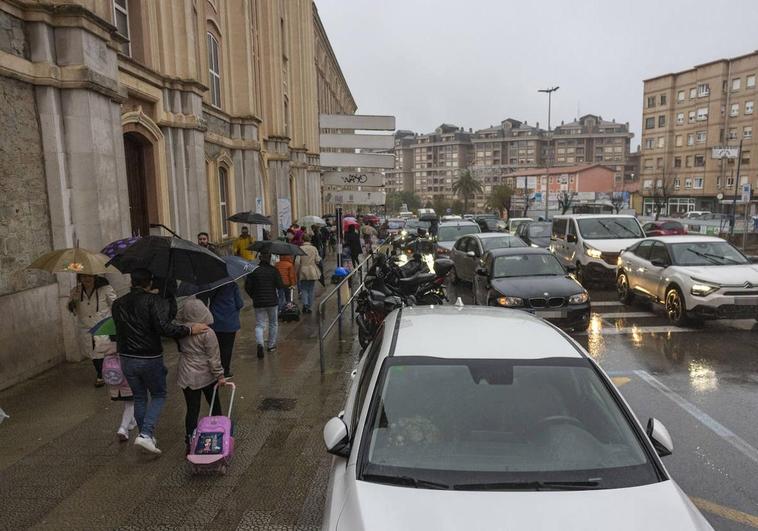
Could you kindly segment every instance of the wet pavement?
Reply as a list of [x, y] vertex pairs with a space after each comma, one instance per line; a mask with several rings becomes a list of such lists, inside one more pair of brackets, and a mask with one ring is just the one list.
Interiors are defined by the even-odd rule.
[[[663, 460], [672, 477], [695, 502], [716, 530], [758, 529], [758, 324], [751, 320], [710, 321], [698, 327], [682, 328], [670, 326], [661, 308], [642, 303], [626, 307], [617, 302], [615, 291], [594, 286], [590, 290], [593, 310], [589, 331], [573, 335], [613, 378], [625, 398], [644, 426], [650, 417], [656, 417], [666, 425], [674, 442], [674, 453]], [[460, 284], [449, 291], [450, 300], [460, 295], [465, 304], [472, 303], [469, 285]]]
[[280, 323], [278, 350], [259, 361], [255, 355], [252, 308], [242, 310], [243, 330], [238, 334], [232, 364], [233, 380], [238, 387], [232, 416], [235, 422], [235, 454], [226, 476], [192, 476], [184, 465], [184, 399], [175, 381], [177, 355], [167, 342], [166, 363], [169, 369], [169, 396], [158, 425], [157, 438], [164, 455], [156, 458], [139, 454], [131, 443], [118, 443], [115, 432], [121, 419], [122, 404], [108, 400], [105, 389], [93, 388], [94, 372], [90, 362], [62, 365], [0, 394], [0, 406], [11, 416], [0, 427], [0, 528], [5, 529], [320, 529], [330, 458], [323, 448], [322, 429], [324, 422], [343, 408], [347, 382], [357, 354], [347, 324], [345, 341], [338, 341], [336, 332], [327, 344], [325, 374], [320, 373], [316, 314], [304, 315], [299, 323]]
[[[104, 390], [92, 388], [92, 367], [87, 363], [63, 365], [0, 394], [0, 407], [12, 416], [0, 428], [0, 528], [75, 529], [319, 529], [330, 461], [322, 446], [322, 424], [343, 407], [348, 380], [358, 353], [347, 320], [345, 342], [332, 337], [326, 348], [326, 373], [319, 373], [316, 315], [304, 316], [299, 323], [280, 324], [279, 350], [262, 360], [255, 358], [251, 308], [243, 310], [243, 331], [238, 337], [232, 369], [239, 389], [234, 414], [236, 425], [236, 453], [226, 476], [191, 476], [183, 463], [183, 399], [175, 381], [176, 354], [168, 353], [170, 395], [156, 434], [164, 455], [152, 459], [137, 453], [130, 443], [119, 443], [114, 436], [122, 406], [109, 401]], [[758, 528], [758, 359], [758, 326], [752, 321], [720, 321], [685, 329], [669, 326], [660, 309], [644, 305], [625, 307], [617, 303], [613, 291], [592, 288], [593, 314], [589, 332], [574, 335], [611, 376], [643, 424], [653, 415], [667, 425], [676, 449], [664, 462], [674, 479], [695, 502], [716, 529], [745, 530]], [[451, 300], [460, 295], [465, 303], [471, 303], [469, 287], [461, 284], [450, 291]]]

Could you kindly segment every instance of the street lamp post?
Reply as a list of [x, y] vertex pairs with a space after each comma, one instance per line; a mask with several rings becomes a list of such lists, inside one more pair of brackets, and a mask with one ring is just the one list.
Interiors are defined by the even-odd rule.
[[[550, 135], [551, 127], [551, 101], [552, 93], [558, 90], [559, 86], [545, 89], [539, 89], [538, 92], [544, 93], [548, 93], [548, 132]], [[547, 221], [549, 217], [549, 189], [550, 177], [548, 172], [546, 179], [544, 195], [545, 213], [545, 220]], [[551, 159], [553, 151], [550, 151], [550, 143], [553, 137], [550, 137], [548, 141], [549, 154], [548, 155], [548, 164], [547, 169], [549, 170], [551, 166]], [[554, 151], [554, 144], [553, 149]]]

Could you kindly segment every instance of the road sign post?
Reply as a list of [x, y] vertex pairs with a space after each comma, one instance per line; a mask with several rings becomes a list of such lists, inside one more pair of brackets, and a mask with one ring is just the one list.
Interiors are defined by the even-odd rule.
[[742, 249], [744, 250], [746, 246], [746, 241], [748, 229], [748, 216], [751, 197], [751, 186], [749, 182], [742, 185], [742, 191], [741, 198], [744, 205], [745, 212], [744, 215], [744, 222], [742, 244]]

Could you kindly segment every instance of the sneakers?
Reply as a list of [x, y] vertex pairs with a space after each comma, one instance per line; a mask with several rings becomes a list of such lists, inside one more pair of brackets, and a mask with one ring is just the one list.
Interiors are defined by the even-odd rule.
[[157, 442], [155, 438], [147, 436], [140, 434], [135, 440], [134, 445], [138, 447], [145, 452], [157, 455], [162, 454], [161, 450], [157, 446]]
[[257, 345], [257, 356], [260, 360], [261, 359], [264, 357], [264, 350], [263, 345]]
[[123, 427], [119, 427], [117, 431], [117, 436], [120, 442], [125, 442], [129, 440], [129, 434], [128, 430]]
[[272, 352], [276, 350], [276, 345], [272, 345], [274, 346], [269, 346], [267, 350], [269, 351], [267, 352]]
[[96, 378], [94, 386], [97, 388], [104, 386], [105, 383], [103, 379], [99, 377], [97, 378]]

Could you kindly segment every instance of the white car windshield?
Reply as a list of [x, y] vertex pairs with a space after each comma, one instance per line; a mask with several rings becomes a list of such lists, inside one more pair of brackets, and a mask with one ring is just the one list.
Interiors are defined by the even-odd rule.
[[440, 226], [438, 230], [438, 241], [456, 241], [459, 237], [470, 234], [479, 233], [481, 229], [476, 225], [453, 225], [449, 226]]
[[638, 222], [634, 218], [612, 217], [605, 218], [590, 218], [578, 220], [579, 230], [581, 234], [584, 238], [589, 240], [596, 239], [621, 239], [640, 238], [644, 237]]
[[552, 229], [552, 224], [548, 223], [531, 223], [528, 227], [528, 235], [531, 237], [550, 237]]
[[361, 451], [360, 480], [431, 488], [473, 490], [617, 488], [643, 485], [658, 481], [656, 470], [636, 433], [594, 368], [584, 359], [553, 358], [537, 360], [448, 359], [416, 357], [389, 357], [385, 361], [368, 418]]
[[526, 254], [522, 255], [512, 255], [496, 257], [494, 261], [492, 278], [502, 278], [532, 276], [548, 276], [565, 275], [566, 273], [554, 255], [550, 254]]
[[716, 242], [696, 242], [680, 243], [670, 244], [673, 262], [675, 265], [688, 266], [700, 266], [746, 264], [750, 262], [735, 248], [730, 243], [714, 241]]

